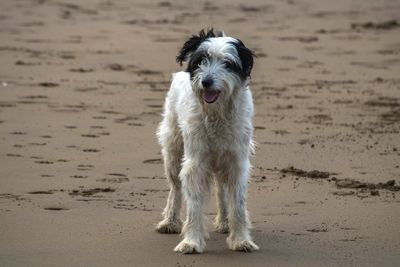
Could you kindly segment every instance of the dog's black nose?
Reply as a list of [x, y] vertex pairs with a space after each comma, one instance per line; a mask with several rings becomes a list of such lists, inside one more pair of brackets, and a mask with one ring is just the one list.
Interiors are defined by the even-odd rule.
[[203, 80], [202, 79], [202, 84], [204, 88], [210, 88], [213, 84], [213, 80], [211, 78], [207, 78]]

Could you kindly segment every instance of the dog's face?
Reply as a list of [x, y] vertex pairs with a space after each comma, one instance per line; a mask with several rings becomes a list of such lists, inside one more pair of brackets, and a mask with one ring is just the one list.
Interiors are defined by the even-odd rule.
[[192, 82], [193, 88], [198, 97], [208, 104], [212, 104], [218, 100], [221, 101], [228, 99], [236, 90], [240, 90], [248, 80], [253, 66], [253, 58], [254, 54], [239, 40], [231, 37], [227, 37], [221, 32], [214, 33], [212, 29], [206, 32], [201, 31], [198, 36], [193, 36], [185, 43], [177, 57], [177, 62], [181, 63], [188, 60], [187, 70], [190, 74]]

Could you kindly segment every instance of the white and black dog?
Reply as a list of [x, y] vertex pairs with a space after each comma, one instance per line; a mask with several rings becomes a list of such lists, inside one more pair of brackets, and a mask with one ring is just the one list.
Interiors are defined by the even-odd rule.
[[217, 232], [230, 233], [227, 242], [230, 249], [249, 252], [259, 249], [250, 236], [250, 223], [246, 206], [246, 192], [251, 166], [249, 157], [254, 151], [252, 118], [253, 114], [253, 102], [249, 84], [254, 55], [240, 40], [227, 36], [222, 32], [216, 32], [212, 30], [202, 31], [197, 36], [193, 36], [185, 43], [176, 59], [180, 63], [188, 61], [187, 71], [173, 74], [173, 80], [165, 102], [163, 119], [159, 126], [157, 134], [162, 151], [166, 176], [170, 184], [170, 190], [166, 206], [163, 213], [164, 218], [157, 226], [157, 230], [162, 233], [180, 233], [182, 224], [180, 220], [181, 194], [183, 193], [187, 206], [187, 218], [182, 227], [183, 239], [175, 248], [176, 252], [189, 253], [204, 252], [206, 232], [203, 219], [202, 208], [208, 194], [211, 182], [215, 180], [217, 195], [217, 214], [214, 227]]

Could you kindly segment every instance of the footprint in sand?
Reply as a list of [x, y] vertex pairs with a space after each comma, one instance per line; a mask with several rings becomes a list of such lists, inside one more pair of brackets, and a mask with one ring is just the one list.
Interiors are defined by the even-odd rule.
[[24, 96], [20, 98], [33, 100], [38, 99], [48, 99], [48, 96], [44, 95], [27, 95], [29, 96]]
[[108, 173], [107, 175], [115, 176], [122, 177], [126, 177], [127, 175], [119, 173]]
[[159, 159], [152, 159], [144, 160], [143, 163], [148, 164], [162, 164], [162, 159], [158, 158]]
[[73, 68], [69, 69], [70, 72], [83, 73], [87, 73], [94, 72], [94, 69], [90, 68]]
[[29, 143], [29, 145], [36, 146], [43, 146], [47, 145], [47, 143], [43, 143], [31, 142], [33, 143]]
[[83, 134], [80, 136], [90, 138], [98, 138], [99, 136], [98, 135], [90, 134]]
[[77, 170], [81, 171], [85, 171], [90, 170], [94, 167], [94, 165], [84, 164], [80, 164], [78, 165], [77, 166]]
[[65, 128], [70, 129], [75, 129], [78, 127], [76, 126], [70, 125], [72, 126], [65, 126]]
[[92, 117], [93, 119], [102, 120], [107, 119], [107, 117], [103, 116], [94, 116]]
[[144, 126], [144, 124], [140, 123], [129, 123], [126, 125], [133, 126], [138, 126], [136, 127]]
[[102, 182], [114, 183], [118, 183], [127, 182], [129, 181], [129, 178], [125, 177], [127, 176], [126, 174], [118, 173], [108, 173], [106, 174], [113, 177], [108, 177], [96, 180]]
[[74, 196], [84, 196], [82, 197], [92, 196], [99, 193], [110, 193], [115, 192], [115, 189], [109, 187], [105, 188], [101, 188], [85, 189], [77, 190], [79, 189], [73, 190], [69, 193], [69, 195]]
[[91, 148], [89, 149], [83, 149], [83, 152], [87, 152], [94, 153], [100, 152], [102, 150], [96, 149]]
[[135, 72], [138, 76], [142, 76], [142, 75], [146, 76], [153, 75], [162, 75], [163, 73], [164, 72], [151, 70], [145, 69], [143, 70], [139, 70]]
[[50, 190], [41, 190], [37, 191], [31, 191], [27, 193], [29, 194], [33, 194], [37, 195], [44, 194], [54, 194], [54, 191]]
[[152, 108], [162, 108], [163, 106], [164, 105], [156, 104], [148, 104], [147, 107]]
[[56, 176], [53, 175], [45, 174], [43, 174], [41, 175], [39, 176], [45, 178], [51, 178]]
[[123, 71], [135, 69], [137, 67], [134, 65], [125, 65], [125, 66], [121, 64], [117, 63], [113, 63], [109, 65], [108, 68], [114, 71]]
[[55, 163], [51, 161], [41, 160], [39, 161], [35, 161], [35, 163], [40, 164], [51, 164]]
[[11, 108], [16, 107], [16, 105], [12, 103], [2, 102], [0, 104], [0, 108]]
[[42, 82], [37, 84], [40, 86], [43, 87], [55, 87], [59, 86], [59, 84], [52, 82]]
[[98, 87], [85, 87], [83, 88], [78, 88], [74, 89], [74, 91], [81, 92], [88, 92], [95, 91], [99, 89]]
[[112, 110], [104, 110], [102, 111], [101, 112], [101, 113], [108, 114], [120, 114], [120, 112]]
[[56, 207], [47, 207], [43, 208], [46, 210], [55, 211], [65, 211], [70, 209], [63, 207], [58, 207], [54, 206]]
[[112, 183], [118, 183], [129, 182], [129, 178], [125, 177], [110, 177], [106, 178], [98, 179], [97, 181], [101, 182]]
[[24, 157], [22, 155], [18, 154], [9, 153], [5, 155], [8, 157]]
[[18, 131], [13, 131], [15, 132], [10, 132], [11, 135], [26, 135], [26, 132]]
[[40, 65], [40, 63], [38, 62], [28, 62], [20, 60], [17, 60], [15, 63], [15, 65], [22, 66], [31, 66]]
[[70, 176], [70, 178], [79, 179], [85, 179], [89, 177], [87, 176], [77, 175], [74, 175]]

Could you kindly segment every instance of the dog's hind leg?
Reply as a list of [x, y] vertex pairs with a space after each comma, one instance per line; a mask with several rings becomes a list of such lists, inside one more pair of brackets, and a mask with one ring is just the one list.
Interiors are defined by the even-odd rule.
[[223, 233], [228, 233], [229, 231], [228, 221], [227, 216], [227, 206], [226, 191], [227, 189], [223, 179], [223, 177], [216, 177], [215, 181], [216, 185], [216, 191], [217, 211], [217, 215], [215, 219], [214, 225], [214, 229], [216, 232]]
[[166, 207], [164, 208], [163, 215], [164, 219], [158, 223], [156, 230], [161, 233], [180, 233], [181, 229], [182, 223], [180, 219], [181, 199], [181, 184], [179, 180], [178, 174], [180, 169], [180, 158], [176, 157], [173, 154], [171, 155], [164, 156], [165, 172], [170, 185], [170, 189], [167, 201]]
[[[163, 129], [162, 130], [163, 124], [162, 124], [159, 131], [159, 137], [163, 146], [162, 151], [164, 163], [165, 174], [170, 186], [170, 189], [166, 206], [164, 209], [163, 214], [164, 219], [158, 223], [156, 230], [161, 233], [180, 233], [182, 224], [180, 219], [181, 199], [181, 182], [179, 178], [179, 175], [181, 167], [181, 163], [183, 152], [183, 144], [181, 136], [176, 126], [172, 125]], [[169, 142], [162, 142], [164, 140]]]

